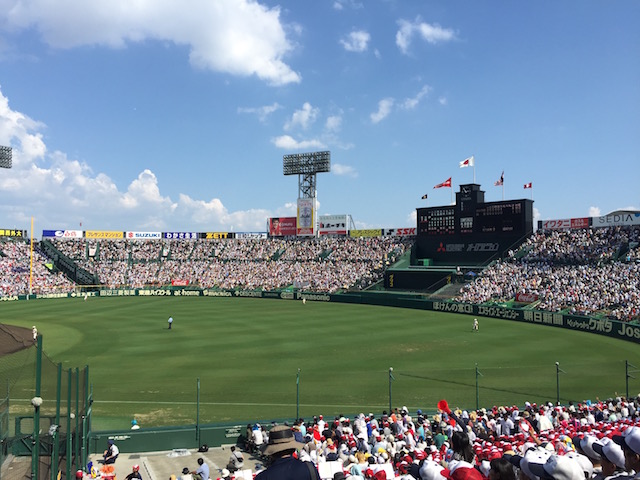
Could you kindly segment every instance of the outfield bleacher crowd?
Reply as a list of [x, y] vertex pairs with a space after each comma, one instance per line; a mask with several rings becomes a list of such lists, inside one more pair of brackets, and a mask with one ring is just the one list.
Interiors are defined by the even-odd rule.
[[[635, 398], [618, 397], [602, 401], [563, 405], [526, 403], [523, 407], [503, 406], [469, 412], [450, 408], [445, 401], [438, 402], [437, 414], [429, 417], [420, 410], [411, 413], [406, 407], [379, 415], [361, 413], [352, 419], [341, 416], [326, 420], [321, 414], [309, 422], [299, 419], [290, 426], [298, 446], [297, 456], [301, 460], [313, 463], [322, 479], [377, 480], [393, 479], [410, 480], [543, 480], [578, 480], [626, 478], [640, 478], [640, 396]], [[269, 441], [268, 428], [257, 423], [247, 426], [245, 450], [258, 454]]]
[[74, 284], [61, 273], [50, 270], [46, 265], [48, 261], [38, 250], [34, 249], [33, 269], [31, 269], [30, 260], [30, 245], [22, 240], [3, 239], [0, 243], [0, 296], [14, 296], [31, 292], [35, 294], [42, 294], [73, 290]]
[[[83, 268], [97, 276], [99, 285], [111, 288], [130, 287], [137, 288], [169, 285], [175, 283], [203, 288], [272, 290], [294, 286], [310, 292], [335, 292], [345, 289], [362, 289], [381, 280], [385, 269], [410, 247], [411, 239], [397, 237], [352, 238], [321, 237], [306, 239], [240, 239], [206, 240], [185, 239], [129, 240], [51, 239], [56, 248]], [[590, 315], [601, 315], [625, 321], [640, 319], [640, 226], [537, 231], [519, 249], [481, 271], [475, 279], [464, 286], [454, 300], [476, 304], [511, 302], [519, 293], [536, 298], [532, 306], [540, 310]], [[5, 240], [0, 247], [0, 295], [27, 294], [28, 246], [24, 241]], [[39, 255], [34, 263], [33, 292], [70, 291], [74, 285], [62, 276], [45, 269], [46, 258]]]
[[[87, 271], [97, 275], [99, 284], [110, 288], [129, 287], [135, 288], [170, 285], [174, 282], [204, 288], [237, 289], [275, 289], [297, 286], [308, 291], [331, 292], [353, 287], [363, 288], [380, 280], [386, 267], [405, 252], [411, 241], [396, 237], [359, 238], [324, 238], [297, 240], [271, 239], [228, 239], [220, 241], [200, 240], [151, 240], [131, 241], [121, 240], [53, 239], [56, 248]], [[23, 251], [22, 261], [27, 266], [28, 254]], [[40, 284], [50, 280], [46, 277], [37, 279]], [[14, 284], [14, 291], [27, 292]], [[73, 288], [69, 282], [58, 287]], [[18, 241], [6, 243], [21, 245]], [[12, 283], [9, 277], [7, 283]]]
[[462, 288], [456, 300], [469, 303], [504, 302], [513, 300], [517, 294], [535, 295], [538, 299], [536, 308], [548, 311], [566, 311], [570, 313], [590, 315], [600, 314], [627, 321], [640, 318], [640, 227], [609, 227], [593, 229], [538, 231], [522, 245], [518, 252], [511, 252], [509, 258], [498, 261], [482, 271], [476, 279]]

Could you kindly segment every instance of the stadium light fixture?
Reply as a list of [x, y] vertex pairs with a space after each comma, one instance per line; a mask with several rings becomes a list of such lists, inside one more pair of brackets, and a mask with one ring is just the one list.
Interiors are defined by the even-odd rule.
[[12, 148], [7, 146], [0, 146], [0, 168], [8, 168], [6, 169], [12, 168]]
[[299, 193], [297, 198], [315, 198], [316, 194], [316, 174], [330, 171], [331, 156], [330, 151], [322, 151], [318, 152], [312, 152], [297, 154], [283, 155], [283, 171], [284, 175], [298, 175]]

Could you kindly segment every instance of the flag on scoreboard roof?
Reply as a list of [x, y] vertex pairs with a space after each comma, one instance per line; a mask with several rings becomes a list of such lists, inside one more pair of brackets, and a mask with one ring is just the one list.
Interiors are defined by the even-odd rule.
[[450, 177], [444, 182], [436, 185], [432, 188], [444, 188], [446, 187], [451, 188], [451, 185], [452, 177]]
[[474, 156], [472, 156], [460, 162], [459, 163], [460, 168], [471, 167], [469, 166], [474, 166]]
[[524, 189], [531, 189], [532, 187], [532, 182], [531, 182], [524, 184]]
[[423, 199], [427, 199], [428, 198], [428, 194], [424, 194], [421, 198]]
[[498, 180], [493, 184], [496, 186], [503, 186], [504, 182], [504, 171], [503, 171], [499, 180]]

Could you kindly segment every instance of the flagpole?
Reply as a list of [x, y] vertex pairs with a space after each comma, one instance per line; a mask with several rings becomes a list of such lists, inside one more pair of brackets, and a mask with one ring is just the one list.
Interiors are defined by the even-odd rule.
[[504, 201], [504, 179], [501, 186], [502, 186], [502, 201]]
[[473, 182], [475, 185], [476, 181], [476, 173], [475, 164], [475, 160], [474, 158], [473, 173]]

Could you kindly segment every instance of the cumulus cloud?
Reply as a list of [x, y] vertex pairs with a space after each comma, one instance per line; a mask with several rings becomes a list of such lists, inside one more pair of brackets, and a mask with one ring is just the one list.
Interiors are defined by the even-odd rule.
[[426, 85], [413, 97], [408, 98], [403, 101], [401, 105], [401, 108], [408, 110], [414, 109], [427, 94], [432, 90], [430, 86]]
[[591, 206], [589, 209], [588, 217], [596, 217], [601, 216], [601, 210], [600, 208], [595, 206]]
[[445, 106], [448, 104], [448, 99], [445, 97], [443, 96], [439, 98], [438, 101], [440, 105]]
[[166, 41], [189, 48], [189, 58], [192, 66], [240, 76], [255, 76], [273, 85], [279, 85], [301, 82], [301, 76], [285, 63], [284, 58], [293, 48], [282, 24], [278, 7], [269, 8], [255, 0], [192, 0], [187, 8], [180, 2], [113, 0], [67, 0], [60, 2], [45, 0], [5, 0], [0, 11], [0, 19], [5, 31], [37, 30], [48, 45], [55, 48], [71, 48], [90, 45], [125, 48], [129, 43], [147, 41]]
[[378, 110], [370, 114], [370, 118], [373, 123], [377, 124], [389, 115], [395, 102], [394, 98], [386, 98], [378, 101]]
[[286, 122], [284, 126], [284, 130], [290, 130], [299, 127], [305, 130], [309, 128], [309, 126], [313, 124], [317, 118], [319, 113], [319, 109], [312, 107], [310, 103], [305, 102], [301, 110], [296, 110], [292, 115], [291, 119]]
[[335, 163], [331, 165], [331, 172], [339, 176], [346, 176], [354, 178], [358, 177], [358, 172], [351, 166]]
[[302, 150], [315, 148], [318, 149], [327, 149], [326, 145], [321, 141], [317, 139], [305, 140], [301, 140], [299, 141], [288, 135], [282, 135], [272, 139], [272, 142], [276, 147], [289, 150]]
[[455, 39], [455, 34], [453, 30], [444, 28], [437, 24], [432, 24], [422, 21], [419, 16], [413, 21], [409, 21], [402, 19], [398, 21], [399, 28], [396, 34], [396, 44], [401, 51], [406, 54], [412, 41], [416, 35], [431, 44], [436, 44], [450, 41]]
[[276, 102], [274, 104], [258, 107], [238, 107], [238, 113], [251, 114], [255, 114], [261, 122], [265, 122], [269, 115], [283, 107]]
[[231, 226], [243, 230], [263, 231], [269, 212], [265, 210], [253, 210], [229, 212], [220, 199], [198, 200], [181, 193], [177, 202], [161, 192], [159, 178], [149, 169], [143, 169], [123, 190], [106, 174], [94, 171], [87, 163], [70, 158], [62, 151], [49, 152], [41, 134], [46, 126], [11, 108], [8, 100], [0, 89], [0, 144], [13, 147], [13, 168], [3, 171], [0, 177], [0, 217], [7, 228], [25, 228], [34, 216], [38, 228], [77, 228], [80, 220], [87, 229], [138, 230], [176, 230], [201, 231], [213, 228], [226, 230]]
[[352, 52], [362, 52], [366, 51], [371, 38], [369, 33], [362, 30], [350, 32], [346, 37], [340, 40], [340, 42], [345, 49], [346, 50]]
[[414, 209], [407, 215], [406, 220], [408, 225], [412, 225], [413, 226], [417, 225], [417, 211]]

